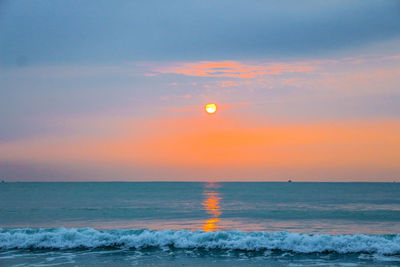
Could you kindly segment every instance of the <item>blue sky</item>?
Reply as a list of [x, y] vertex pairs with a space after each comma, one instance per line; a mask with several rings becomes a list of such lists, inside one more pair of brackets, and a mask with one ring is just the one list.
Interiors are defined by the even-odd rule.
[[392, 40], [400, 36], [400, 24], [399, 19], [400, 5], [398, 1], [251, 1], [219, 1], [211, 3], [207, 1], [65, 1], [54, 0], [18, 1], [3, 1], [0, 20], [1, 24], [1, 65], [12, 66], [21, 62], [28, 65], [45, 64], [112, 64], [130, 61], [189, 60], [259, 59], [260, 58], [278, 59], [306, 58], [330, 55], [338, 53], [351, 54], [365, 47], [379, 42]]

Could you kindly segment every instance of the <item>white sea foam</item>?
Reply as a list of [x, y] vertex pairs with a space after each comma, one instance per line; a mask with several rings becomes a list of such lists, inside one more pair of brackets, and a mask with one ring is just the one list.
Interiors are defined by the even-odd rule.
[[384, 255], [391, 255], [400, 254], [400, 234], [382, 235], [366, 235], [360, 234], [346, 235], [308, 234], [285, 232], [251, 232], [229, 231], [208, 232], [194, 231], [196, 232], [165, 230], [161, 231], [143, 230], [97, 230], [89, 228], [77, 229], [57, 228], [55, 229], [0, 229], [0, 249], [64, 249], [110, 247], [121, 247], [141, 249], [151, 247], [169, 247], [189, 249], [193, 248], [214, 249], [233, 249], [249, 251], [272, 250], [289, 251], [299, 253], [332, 252], [337, 253], [368, 253]]

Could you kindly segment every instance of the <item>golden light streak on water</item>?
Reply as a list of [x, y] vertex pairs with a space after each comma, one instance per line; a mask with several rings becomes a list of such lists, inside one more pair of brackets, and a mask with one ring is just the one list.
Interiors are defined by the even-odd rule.
[[213, 189], [218, 188], [218, 185], [214, 183], [208, 183], [205, 185], [206, 189], [203, 194], [205, 196], [205, 200], [201, 203], [204, 207], [207, 214], [212, 215], [210, 216], [212, 217], [205, 221], [203, 226], [201, 230], [206, 231], [215, 231], [219, 229], [218, 223], [222, 220], [219, 218], [221, 215], [220, 201], [222, 198], [220, 194]]

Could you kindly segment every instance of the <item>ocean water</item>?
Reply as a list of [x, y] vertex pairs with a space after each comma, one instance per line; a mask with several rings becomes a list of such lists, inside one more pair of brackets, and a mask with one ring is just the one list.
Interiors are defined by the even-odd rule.
[[125, 266], [400, 266], [400, 183], [282, 183], [274, 182], [250, 183], [242, 182], [238, 183], [120, 182], [99, 183], [0, 183], [0, 266], [108, 266], [112, 265]]

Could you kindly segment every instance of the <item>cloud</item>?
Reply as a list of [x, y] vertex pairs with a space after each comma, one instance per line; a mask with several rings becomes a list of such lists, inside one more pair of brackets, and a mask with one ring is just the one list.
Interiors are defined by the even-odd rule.
[[167, 66], [161, 67], [154, 67], [153, 72], [161, 74], [177, 74], [198, 77], [220, 77], [243, 78], [247, 79], [265, 75], [275, 75], [284, 73], [301, 72], [305, 72], [313, 70], [313, 66], [280, 63], [262, 64], [248, 64], [236, 61], [202, 61], [198, 62], [191, 62], [173, 63]]
[[[233, 58], [238, 59], [269, 57], [312, 56], [349, 49], [353, 53], [359, 53], [361, 48], [371, 44], [398, 38], [400, 34], [399, 5], [397, 0], [377, 1], [323, 1], [311, 0], [306, 3], [295, 1], [261, 1], [253, 3], [243, 0], [235, 1], [233, 5], [231, 0], [211, 1], [189, 1], [179, 0], [172, 3], [164, 1], [130, 1], [121, 5], [105, 2], [100, 5], [94, 5], [90, 2], [80, 3], [79, 8], [80, 12], [76, 12], [76, 5], [67, 1], [60, 2], [50, 0], [34, 1], [25, 0], [21, 1], [7, 1], [7, 7], [1, 10], [2, 17], [0, 31], [0, 62], [9, 66], [19, 64], [21, 56], [25, 56], [27, 64], [44, 64], [89, 63], [102, 62], [106, 63], [145, 60], [196, 60], [208, 58], [219, 59]], [[68, 21], [59, 21], [65, 17], [69, 17]]]
[[223, 87], [228, 87], [239, 86], [239, 83], [238, 83], [231, 81], [222, 81], [221, 83], [220, 81], [220, 86]]

